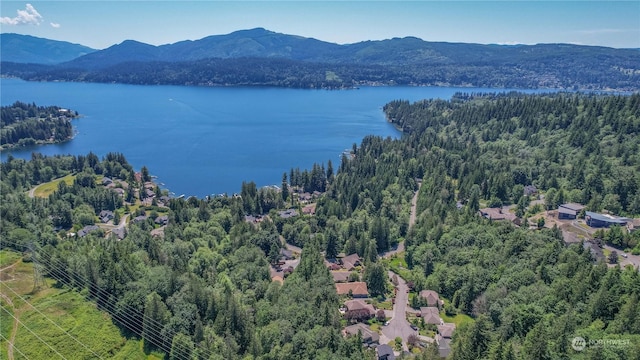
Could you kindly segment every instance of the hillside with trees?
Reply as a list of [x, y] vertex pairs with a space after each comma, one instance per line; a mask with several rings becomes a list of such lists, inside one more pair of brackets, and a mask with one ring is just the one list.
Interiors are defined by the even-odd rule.
[[67, 109], [63, 109], [57, 106], [38, 106], [34, 104], [28, 104], [16, 101], [13, 105], [0, 107], [0, 148], [18, 147], [46, 143], [56, 143], [69, 140], [73, 135], [73, 130], [70, 120], [78, 117], [78, 113]]
[[[1, 74], [36, 81], [82, 81], [111, 83], [216, 86], [273, 86], [303, 88], [348, 88], [363, 85], [410, 85], [519, 88], [586, 89], [633, 91], [640, 88], [640, 67], [637, 50], [563, 44], [544, 44], [511, 46], [434, 42], [429, 42], [413, 37], [398, 38], [341, 45], [298, 36], [277, 33], [259, 28], [157, 46], [129, 40], [103, 50], [95, 51], [67, 62], [54, 65], [32, 64], [13, 57], [3, 58]], [[28, 47], [29, 39], [23, 39], [24, 46]]]
[[[640, 357], [640, 274], [632, 267], [608, 266], [580, 242], [566, 245], [559, 227], [530, 228], [525, 218], [545, 211], [523, 193], [526, 185], [536, 185], [550, 207], [566, 201], [582, 202], [591, 211], [607, 210], [630, 217], [640, 216], [640, 150], [640, 95], [515, 94], [459, 94], [450, 100], [393, 101], [383, 108], [389, 119], [406, 133], [400, 140], [368, 136], [335, 166], [318, 164], [308, 170], [292, 169], [283, 175], [283, 188], [258, 188], [251, 182], [242, 184], [239, 196], [178, 199], [143, 203], [146, 189], [165, 195], [148, 184], [148, 169], [137, 175], [121, 154], [46, 157], [35, 156], [29, 161], [11, 158], [0, 166], [0, 235], [2, 247], [20, 251], [33, 246], [45, 275], [56, 280], [58, 286], [77, 290], [109, 315], [128, 337], [142, 340], [147, 351], [159, 351], [174, 359], [373, 359], [376, 355], [357, 337], [343, 337], [338, 294], [323, 257], [358, 253], [366, 268], [364, 279], [374, 291], [383, 294], [392, 284], [374, 285], [380, 279], [372, 275], [392, 268], [411, 285], [411, 298], [422, 289], [436, 290], [443, 299], [446, 316], [466, 315], [470, 319], [457, 327], [451, 346], [451, 359], [615, 359]], [[299, 265], [281, 282], [272, 280], [269, 266], [277, 261], [282, 239], [303, 248]], [[118, 241], [115, 233], [99, 228], [82, 236], [76, 235], [84, 227], [97, 222], [99, 213], [106, 208], [130, 219], [126, 234]], [[479, 207], [512, 204], [525, 220], [521, 226], [478, 216]], [[60, 181], [56, 191], [44, 198], [25, 195], [34, 185], [70, 175], [70, 185]], [[300, 192], [317, 193], [314, 215], [301, 213]], [[400, 254], [401, 267], [378, 256], [403, 241], [406, 251]], [[573, 349], [572, 339], [578, 336], [590, 341], [619, 345]], [[108, 196], [116, 191], [103, 185], [105, 176], [128, 187], [121, 198]], [[417, 222], [409, 227], [411, 200], [418, 187]], [[627, 248], [638, 248], [638, 231], [626, 237]], [[438, 359], [428, 346], [417, 358]], [[167, 226], [160, 224], [161, 214], [167, 214]], [[283, 209], [298, 210], [281, 216]]]

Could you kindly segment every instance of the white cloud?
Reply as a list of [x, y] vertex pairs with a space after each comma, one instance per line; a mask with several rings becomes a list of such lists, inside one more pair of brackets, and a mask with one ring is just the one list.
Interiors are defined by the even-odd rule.
[[26, 8], [23, 10], [17, 10], [17, 16], [13, 18], [7, 17], [0, 17], [0, 23], [6, 25], [39, 25], [42, 21], [43, 18], [34, 7], [30, 4], [26, 4]]
[[55, 23], [51, 22], [50, 25], [54, 28], [59, 28], [62, 26], [58, 23]]

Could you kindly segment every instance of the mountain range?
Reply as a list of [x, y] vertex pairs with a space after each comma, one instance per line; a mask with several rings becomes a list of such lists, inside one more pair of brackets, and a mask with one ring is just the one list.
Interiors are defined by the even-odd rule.
[[2, 33], [0, 36], [0, 57], [2, 61], [21, 63], [56, 64], [69, 61], [96, 51], [96, 50], [89, 47], [78, 44], [35, 37], [27, 35], [23, 35], [10, 33]]
[[[265, 82], [258, 79], [243, 79], [243, 85], [299, 86], [280, 82], [277, 73], [284, 70], [287, 76], [300, 78], [304, 75], [287, 70], [296, 67], [308, 72], [312, 67], [320, 77], [313, 80], [309, 87], [324, 86], [331, 82], [330, 86], [349, 86], [359, 83], [414, 84], [431, 85], [547, 87], [605, 89], [640, 89], [640, 62], [637, 50], [563, 44], [513, 45], [486, 45], [461, 43], [429, 42], [413, 37], [408, 37], [341, 45], [304, 37], [277, 33], [259, 28], [157, 46], [129, 40], [102, 50], [95, 50], [79, 45], [14, 34], [2, 34], [3, 74], [41, 80], [53, 80], [109, 81], [139, 83], [175, 83], [176, 73], [188, 84], [238, 85], [229, 77], [224, 84], [216, 83], [215, 79], [190, 79], [185, 69], [196, 67], [207, 74], [222, 66], [228, 69], [251, 59], [252, 65], [259, 61], [275, 78]], [[56, 66], [21, 66], [22, 62]], [[143, 72], [132, 76], [132, 68]], [[150, 78], [152, 72], [165, 74]]]

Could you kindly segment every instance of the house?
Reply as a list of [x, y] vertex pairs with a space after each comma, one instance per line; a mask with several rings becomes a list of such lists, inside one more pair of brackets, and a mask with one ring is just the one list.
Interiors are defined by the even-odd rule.
[[439, 354], [441, 358], [447, 358], [451, 351], [450, 342], [451, 344], [451, 339], [442, 337], [440, 334], [437, 334], [435, 338], [437, 345], [438, 343], [438, 348]]
[[316, 210], [316, 203], [315, 203], [304, 206], [302, 209], [302, 213], [306, 215], [314, 215]]
[[637, 219], [633, 219], [627, 222], [627, 229], [629, 233], [632, 233], [640, 229], [640, 218], [635, 218]]
[[349, 295], [349, 294], [355, 298], [365, 298], [369, 296], [368, 290], [366, 282], [349, 282], [347, 283], [335, 283], [338, 296], [339, 295]]
[[558, 219], [563, 220], [571, 220], [576, 219], [578, 214], [586, 207], [582, 205], [577, 203], [567, 203], [559, 206], [558, 211]]
[[424, 299], [429, 307], [437, 307], [438, 309], [442, 306], [442, 302], [439, 298], [439, 296], [437, 292], [432, 290], [422, 290], [419, 294], [420, 298]]
[[377, 359], [380, 360], [395, 360], [395, 355], [392, 348], [389, 345], [385, 344], [380, 344], [376, 349], [377, 355]]
[[439, 309], [436, 307], [421, 307], [420, 310], [420, 314], [421, 316], [424, 320], [425, 324], [441, 325], [443, 322], [439, 315]]
[[115, 228], [112, 230], [112, 234], [118, 238], [120, 240], [124, 239], [124, 238], [126, 235], [126, 228], [122, 227], [123, 228]]
[[99, 213], [99, 217], [102, 223], [106, 223], [112, 219], [114, 218], [114, 214], [112, 211], [108, 210], [103, 210]]
[[331, 271], [331, 274], [333, 278], [334, 282], [339, 283], [348, 282], [349, 276], [350, 276], [350, 272], [344, 271]]
[[593, 212], [587, 211], [585, 214], [585, 219], [587, 224], [591, 227], [598, 228], [603, 227], [607, 228], [613, 225], [625, 226], [629, 219], [615, 216], [607, 214], [601, 214]]
[[445, 323], [441, 325], [437, 325], [438, 334], [439, 334], [444, 338], [446, 338], [451, 339], [456, 328], [456, 325], [453, 323]]
[[353, 320], [360, 321], [367, 320], [371, 318], [375, 315], [375, 308], [370, 304], [365, 303], [363, 300], [350, 300], [345, 302], [346, 311], [345, 314], [345, 318], [349, 320]]
[[347, 270], [349, 271], [353, 270], [356, 266], [360, 266], [361, 264], [361, 260], [357, 253], [356, 253], [349, 255], [342, 258], [341, 263], [342, 261], [342, 267]]
[[535, 194], [539, 191], [538, 190], [534, 185], [528, 185], [524, 187], [523, 194], [525, 196], [530, 196]]
[[298, 200], [301, 202], [307, 202], [311, 200], [312, 199], [312, 195], [308, 192], [303, 192], [305, 193], [300, 193], [298, 196]]
[[369, 326], [362, 323], [356, 323], [358, 324], [351, 325], [346, 327], [343, 332], [344, 336], [357, 336], [358, 333], [360, 333], [362, 338], [362, 342], [365, 344], [374, 344], [379, 342], [379, 334], [373, 331]]
[[287, 209], [289, 210], [279, 211], [278, 214], [281, 218], [289, 218], [294, 217], [298, 215], [297, 211], [294, 209]]
[[99, 227], [95, 225], [90, 225], [86, 226], [82, 229], [78, 231], [77, 235], [79, 236], [77, 237], [83, 237], [87, 235], [87, 234], [91, 232], [99, 229]]
[[168, 215], [162, 215], [157, 217], [154, 222], [157, 224], [162, 225], [167, 225], [169, 220]]
[[122, 188], [113, 188], [112, 190], [118, 194], [120, 196], [124, 196], [125, 194], [125, 190]]
[[283, 258], [285, 260], [293, 260], [294, 258], [293, 253], [292, 251], [287, 249], [281, 248], [279, 252], [282, 259]]
[[147, 198], [151, 198], [155, 197], [156, 194], [155, 193], [152, 189], [147, 188], [146, 190], [145, 188], [145, 194]]
[[336, 271], [341, 270], [341, 268], [332, 258], [332, 261], [329, 261], [325, 259], [324, 262], [325, 266], [331, 271]]
[[136, 216], [132, 221], [135, 223], [139, 223], [147, 220], [148, 216], [144, 215], [139, 215], [141, 216]]
[[501, 220], [514, 221], [517, 217], [513, 214], [507, 211], [506, 212], [501, 208], [484, 208], [479, 210], [480, 215], [488, 219], [497, 221]]
[[102, 181], [102, 185], [107, 186], [113, 184], [113, 180], [108, 177], [103, 177]]

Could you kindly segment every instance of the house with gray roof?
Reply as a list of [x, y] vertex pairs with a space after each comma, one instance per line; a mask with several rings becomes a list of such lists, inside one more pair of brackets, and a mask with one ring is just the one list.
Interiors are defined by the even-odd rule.
[[630, 219], [611, 215], [607, 214], [602, 214], [588, 211], [584, 213], [586, 222], [590, 227], [599, 228], [607, 228], [613, 225], [625, 226]]

